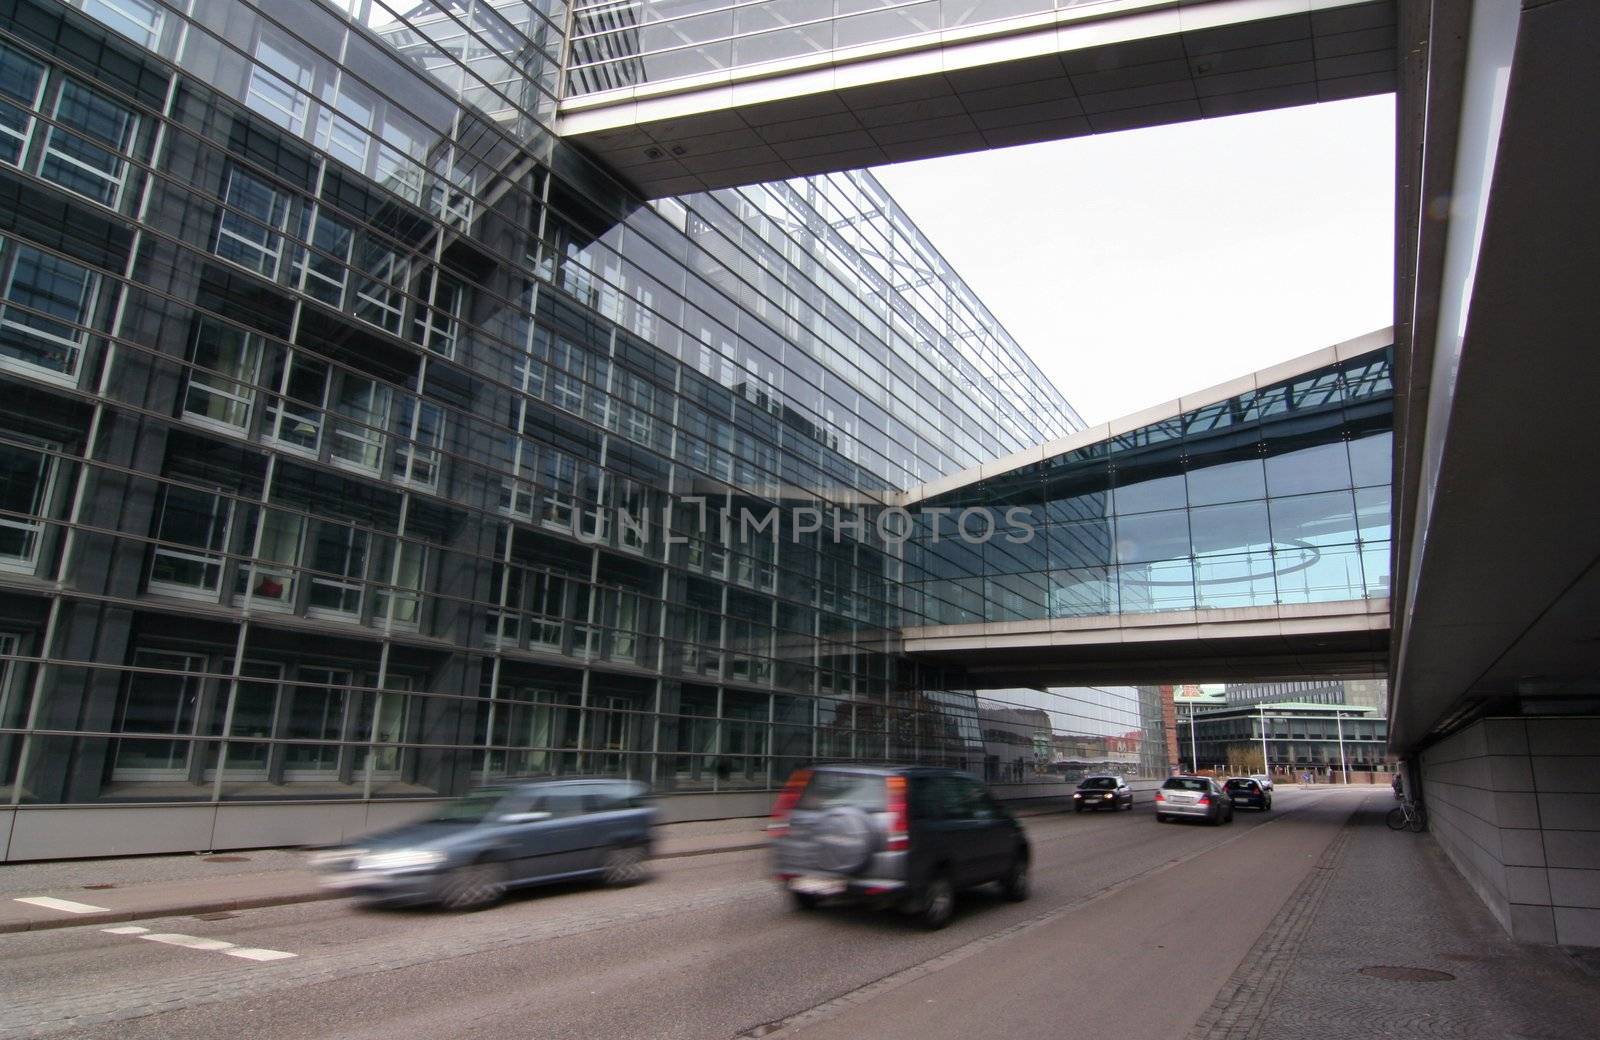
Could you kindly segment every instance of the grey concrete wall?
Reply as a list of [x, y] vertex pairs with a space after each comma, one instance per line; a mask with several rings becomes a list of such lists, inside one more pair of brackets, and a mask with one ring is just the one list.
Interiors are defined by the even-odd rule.
[[1433, 836], [1498, 919], [1516, 939], [1532, 942], [1600, 947], [1600, 764], [1600, 718], [1532, 718], [1483, 719], [1423, 752], [1423, 790]]

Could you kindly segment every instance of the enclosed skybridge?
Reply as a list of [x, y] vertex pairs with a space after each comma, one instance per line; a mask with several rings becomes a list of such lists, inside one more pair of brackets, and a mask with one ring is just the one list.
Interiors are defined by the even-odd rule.
[[1393, 409], [1393, 334], [1388, 329], [907, 491], [900, 503], [916, 521], [907, 548], [907, 581], [915, 609], [938, 623], [903, 630], [904, 649], [912, 655], [966, 668], [980, 687], [1385, 675], [1388, 654]]
[[1391, 92], [1397, 65], [1395, 0], [723, 0], [579, 0], [574, 4], [557, 131], [595, 156], [648, 198], [1042, 141]]

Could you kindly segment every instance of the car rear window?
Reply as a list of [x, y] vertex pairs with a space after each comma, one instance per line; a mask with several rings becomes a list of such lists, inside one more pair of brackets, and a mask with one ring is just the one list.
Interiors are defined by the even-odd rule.
[[1163, 783], [1163, 789], [1194, 791], [1206, 791], [1208, 787], [1206, 780], [1191, 778], [1170, 778]]
[[873, 812], [882, 811], [886, 808], [886, 791], [885, 778], [878, 774], [854, 773], [831, 771], [817, 771], [812, 777], [796, 807], [802, 810], [819, 810], [842, 806], [850, 806]]
[[1079, 786], [1083, 789], [1115, 789], [1117, 786], [1117, 780], [1113, 778], [1091, 778], [1083, 781]]
[[1234, 779], [1226, 782], [1226, 787], [1231, 790], [1239, 790], [1237, 789], [1249, 790], [1254, 789], [1257, 785], [1253, 780], [1245, 779]]

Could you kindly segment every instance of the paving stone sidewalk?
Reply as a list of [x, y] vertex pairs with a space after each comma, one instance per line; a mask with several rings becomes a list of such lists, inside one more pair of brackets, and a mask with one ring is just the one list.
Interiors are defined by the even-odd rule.
[[1314, 872], [1287, 903], [1191, 1033], [1189, 1040], [1322, 1040], [1332, 1037], [1593, 1040], [1600, 1030], [1600, 961], [1579, 951], [1514, 943], [1499, 926], [1430, 836], [1388, 831], [1383, 816], [1395, 803], [1384, 794], [1367, 798]]

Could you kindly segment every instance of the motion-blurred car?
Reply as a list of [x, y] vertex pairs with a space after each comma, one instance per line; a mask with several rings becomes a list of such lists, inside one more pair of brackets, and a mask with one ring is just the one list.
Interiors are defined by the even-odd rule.
[[1228, 797], [1234, 807], [1254, 808], [1264, 812], [1270, 810], [1272, 805], [1272, 792], [1266, 789], [1253, 777], [1233, 777], [1226, 780], [1223, 786]]
[[1156, 818], [1161, 824], [1177, 818], [1201, 818], [1213, 825], [1232, 822], [1233, 807], [1230, 799], [1213, 778], [1198, 776], [1175, 776], [1167, 779], [1155, 795]]
[[657, 814], [644, 783], [604, 778], [513, 782], [481, 788], [448, 805], [432, 818], [366, 836], [349, 846], [322, 849], [312, 853], [311, 866], [322, 873], [324, 886], [345, 890], [367, 903], [396, 905], [436, 903], [455, 910], [479, 909], [496, 903], [512, 888], [558, 881], [590, 878], [621, 886], [647, 878], [652, 828]]
[[1082, 780], [1073, 795], [1074, 812], [1082, 812], [1087, 809], [1131, 810], [1133, 805], [1133, 792], [1122, 778], [1115, 776], [1090, 776]]
[[856, 900], [899, 909], [929, 928], [941, 928], [950, 920], [958, 890], [998, 881], [1007, 899], [1026, 899], [1031, 849], [1020, 823], [994, 800], [981, 782], [967, 774], [943, 768], [850, 765], [797, 770], [777, 798], [769, 826], [774, 874], [799, 909], [812, 909], [831, 900]]
[[1274, 790], [1274, 784], [1270, 775], [1264, 773], [1262, 774], [1251, 774], [1248, 778], [1258, 782], [1265, 791], [1270, 792]]

